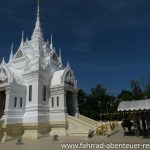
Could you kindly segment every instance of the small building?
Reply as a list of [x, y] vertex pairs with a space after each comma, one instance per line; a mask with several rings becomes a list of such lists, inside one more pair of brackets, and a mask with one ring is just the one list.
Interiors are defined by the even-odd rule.
[[[137, 129], [139, 134], [148, 135], [150, 135], [150, 99], [143, 99], [145, 100], [140, 100], [124, 101], [120, 102], [119, 106], [118, 107], [118, 111], [126, 112], [127, 113], [129, 118], [133, 120], [135, 125], [136, 125]], [[143, 134], [142, 132], [143, 130]]]

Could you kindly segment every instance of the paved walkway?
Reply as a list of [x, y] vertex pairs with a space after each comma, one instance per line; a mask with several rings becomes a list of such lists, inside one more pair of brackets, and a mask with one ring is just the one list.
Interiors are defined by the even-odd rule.
[[[62, 143], [73, 143], [80, 144], [81, 142], [86, 143], [96, 143], [98, 144], [103, 143], [107, 144], [105, 143], [129, 143], [127, 144], [131, 143], [131, 144], [135, 143], [146, 144], [144, 143], [150, 144], [150, 139], [146, 138], [139, 137], [133, 136], [124, 136], [124, 133], [122, 129], [120, 129], [117, 133], [109, 137], [105, 136], [94, 136], [93, 138], [81, 137], [72, 137], [68, 136], [64, 137], [58, 137], [59, 141], [52, 141], [54, 140], [50, 137], [48, 137], [33, 141], [23, 141], [23, 144], [21, 145], [16, 145], [16, 141], [12, 141], [4, 143], [5, 144], [1, 143], [0, 146], [0, 150], [60, 150], [62, 149], [61, 146]], [[86, 148], [85, 148], [86, 150], [88, 149]], [[79, 149], [81, 150], [81, 148]]]

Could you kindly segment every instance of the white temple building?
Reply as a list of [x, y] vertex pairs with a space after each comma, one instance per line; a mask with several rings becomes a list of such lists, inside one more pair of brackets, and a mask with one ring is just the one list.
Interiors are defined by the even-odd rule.
[[[44, 41], [43, 35], [40, 23], [39, 6], [38, 4], [37, 17], [35, 27], [30, 40], [28, 39], [24, 40], [24, 33], [22, 33], [22, 37], [20, 45], [17, 51], [13, 54], [13, 46], [12, 44], [9, 61], [7, 64], [4, 59], [4, 57], [0, 65], [0, 133], [0, 139], [3, 141], [14, 139], [21, 136], [24, 138], [38, 138], [47, 135], [52, 135], [56, 134], [61, 135], [70, 135], [77, 132], [80, 133], [87, 133], [89, 128], [91, 128], [93, 125], [87, 123], [83, 120], [88, 120], [92, 122], [91, 120], [83, 116], [79, 116], [77, 97], [77, 82], [75, 79], [74, 74], [68, 62], [67, 66], [62, 65], [61, 50], [58, 55], [53, 45], [52, 36], [50, 43]], [[96, 122], [92, 121], [95, 125]]]

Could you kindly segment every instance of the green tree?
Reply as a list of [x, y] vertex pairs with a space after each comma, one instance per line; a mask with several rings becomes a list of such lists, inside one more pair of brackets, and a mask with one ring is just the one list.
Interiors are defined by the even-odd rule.
[[148, 98], [149, 100], [150, 96], [150, 77], [148, 77], [147, 83], [145, 87], [144, 88], [144, 98]]
[[132, 92], [131, 92], [127, 90], [122, 90], [120, 94], [119, 93], [118, 97], [120, 100], [121, 101], [128, 101], [133, 100], [134, 96], [133, 96]]
[[136, 100], [140, 100], [144, 98], [144, 95], [142, 90], [138, 82], [134, 80], [131, 80], [130, 82], [133, 95], [133, 98]]
[[79, 108], [79, 112], [84, 115], [86, 114], [84, 110], [85, 107], [87, 102], [87, 94], [81, 89], [79, 89], [78, 92], [78, 102]]
[[102, 85], [98, 84], [97, 83], [96, 87], [91, 89], [91, 93], [87, 98], [87, 102], [89, 106], [90, 104], [90, 110], [91, 110], [89, 114], [88, 114], [90, 118], [92, 118], [98, 120], [100, 119], [100, 114], [106, 112], [107, 112], [110, 107], [111, 99], [108, 94], [107, 91]]
[[114, 96], [113, 95], [109, 95], [106, 88], [104, 88], [101, 84], [97, 84], [94, 88], [91, 89], [91, 93], [87, 95], [84, 91], [80, 89], [78, 92], [78, 96], [79, 110], [80, 114], [84, 115], [88, 117], [96, 120], [100, 120], [100, 115], [107, 112], [113, 112], [117, 110], [118, 106], [118, 102]]

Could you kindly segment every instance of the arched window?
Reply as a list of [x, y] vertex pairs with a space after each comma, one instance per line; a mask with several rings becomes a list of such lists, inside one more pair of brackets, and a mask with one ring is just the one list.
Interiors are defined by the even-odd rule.
[[19, 50], [16, 56], [16, 58], [19, 58], [23, 56], [23, 54], [21, 50]]

